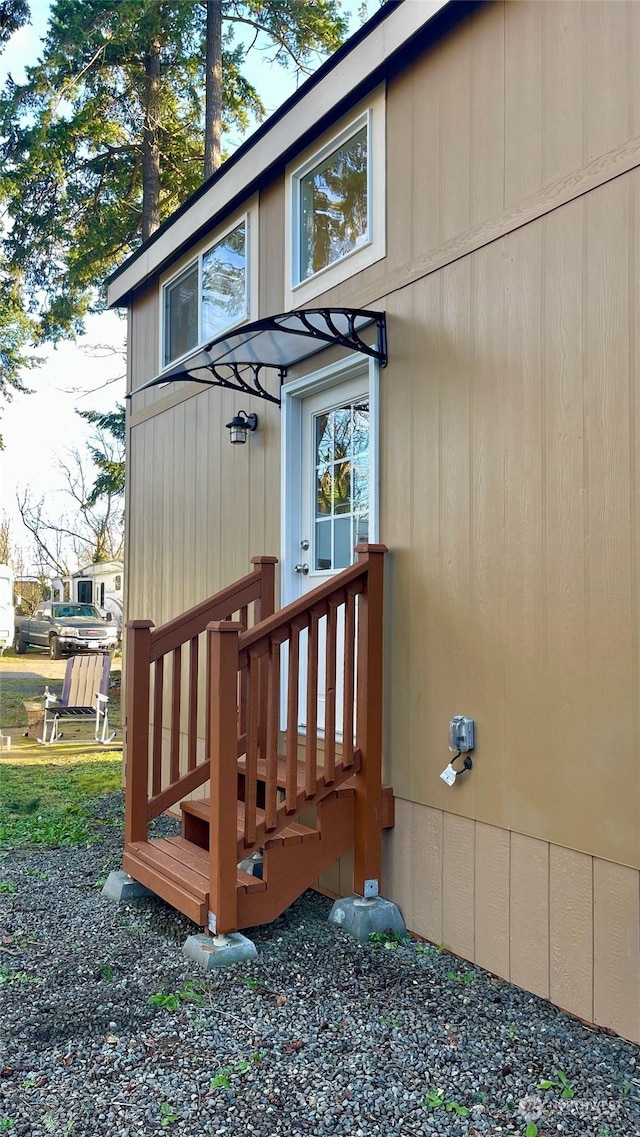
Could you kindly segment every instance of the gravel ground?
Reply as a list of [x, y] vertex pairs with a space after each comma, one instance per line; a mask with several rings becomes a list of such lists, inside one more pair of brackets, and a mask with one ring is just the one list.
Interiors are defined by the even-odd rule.
[[[204, 974], [181, 957], [180, 946], [194, 926], [156, 898], [118, 906], [100, 896], [100, 886], [110, 869], [119, 867], [121, 839], [119, 794], [102, 802], [100, 840], [86, 848], [7, 853], [0, 866], [0, 1134], [128, 1137], [165, 1131], [170, 1135], [223, 1134], [240, 1137], [305, 1134], [362, 1137], [396, 1134], [502, 1135], [624, 1137], [640, 1134], [640, 1049], [588, 1028], [545, 1003], [439, 950], [411, 941], [393, 950], [356, 944], [325, 920], [331, 903], [310, 891], [273, 925], [248, 933], [258, 946], [258, 960], [223, 972]], [[563, 1099], [560, 1071], [568, 1080], [575, 1096]], [[545, 1090], [536, 1087], [544, 1078], [558, 1083]]]

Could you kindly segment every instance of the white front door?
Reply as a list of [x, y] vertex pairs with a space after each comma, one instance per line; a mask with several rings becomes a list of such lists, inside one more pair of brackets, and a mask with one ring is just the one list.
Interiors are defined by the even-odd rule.
[[[283, 560], [283, 603], [296, 599], [354, 562], [356, 545], [377, 541], [377, 367], [359, 360], [317, 373], [283, 389], [285, 412], [285, 441], [284, 464], [285, 480], [283, 530], [286, 539]], [[321, 620], [319, 635], [318, 733], [322, 736], [324, 719], [323, 629]], [[301, 731], [305, 729], [306, 686], [302, 673], [299, 702]], [[342, 682], [338, 677], [336, 693], [336, 722], [342, 722]], [[338, 623], [338, 652], [342, 641], [342, 625]], [[305, 659], [306, 645], [301, 641], [300, 659]]]

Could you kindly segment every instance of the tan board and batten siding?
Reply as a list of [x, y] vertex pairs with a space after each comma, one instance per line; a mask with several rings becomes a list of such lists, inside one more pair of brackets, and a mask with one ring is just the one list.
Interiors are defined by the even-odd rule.
[[[472, 13], [386, 85], [387, 256], [321, 298], [339, 305], [383, 307], [388, 316], [389, 366], [381, 375], [380, 538], [388, 545], [386, 649], [386, 772], [398, 798], [396, 828], [386, 835], [386, 894], [399, 903], [412, 930], [592, 1021], [640, 1041], [639, 467], [640, 385], [640, 70], [633, 64], [640, 38], [639, 3], [494, 3]], [[162, 621], [246, 572], [251, 554], [278, 552], [280, 544], [280, 437], [278, 408], [187, 385], [154, 392], [137, 401], [130, 420], [128, 572], [129, 615]], [[260, 192], [260, 314], [283, 310], [284, 179]], [[158, 283], [134, 301], [131, 345], [134, 386], [158, 371]], [[448, 790], [437, 777], [447, 761], [447, 722], [456, 712], [474, 716], [478, 730], [473, 771]], [[247, 447], [231, 449], [223, 425], [239, 406], [259, 412], [260, 428]], [[325, 880], [334, 892], [350, 890], [349, 861], [343, 860]]]

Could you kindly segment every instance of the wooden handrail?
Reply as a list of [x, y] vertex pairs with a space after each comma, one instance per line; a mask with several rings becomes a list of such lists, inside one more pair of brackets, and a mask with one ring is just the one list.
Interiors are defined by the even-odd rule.
[[[126, 759], [126, 839], [128, 843], [146, 839], [148, 821], [209, 779], [209, 754], [198, 763], [198, 687], [200, 638], [212, 621], [229, 621], [239, 612], [246, 630], [249, 606], [253, 604], [254, 619], [272, 615], [275, 605], [275, 557], [262, 556], [252, 558], [253, 569], [251, 573], [175, 618], [156, 628], [151, 621], [127, 621]], [[186, 717], [186, 748], [181, 745], [181, 721]], [[182, 700], [183, 660], [186, 666], [186, 700]], [[169, 699], [168, 724], [164, 723], [165, 687]], [[153, 706], [153, 728], [150, 724], [150, 713]], [[153, 700], [151, 679], [153, 673]]]
[[[263, 594], [263, 575], [260, 568], [256, 568], [253, 572], [182, 614], [155, 629], [151, 636], [151, 658], [152, 662], [187, 642], [197, 635], [203, 633], [210, 622], [227, 618], [252, 602], [261, 602], [265, 608], [265, 598]], [[258, 564], [265, 563], [271, 565], [277, 563], [276, 558], [255, 558]], [[273, 611], [273, 602], [266, 601], [267, 608]]]
[[383, 545], [358, 546], [358, 561], [304, 595], [273, 614], [270, 618], [266, 619], [240, 635], [239, 646], [241, 652], [247, 651], [263, 640], [267, 640], [288, 626], [299, 616], [304, 616], [317, 604], [334, 596], [336, 592], [342, 590], [352, 582], [367, 576], [370, 554], [384, 554], [389, 550]]

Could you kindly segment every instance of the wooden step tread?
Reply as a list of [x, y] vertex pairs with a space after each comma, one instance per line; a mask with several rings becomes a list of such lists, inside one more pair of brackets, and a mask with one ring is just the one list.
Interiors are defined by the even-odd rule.
[[[279, 789], [285, 789], [287, 785], [287, 761], [285, 756], [279, 755], [276, 764], [276, 783]], [[306, 785], [305, 763], [301, 761], [297, 763], [296, 780], [298, 792], [304, 792]], [[256, 765], [257, 779], [262, 782], [266, 781], [267, 773], [267, 765], [265, 760], [259, 759]], [[318, 780], [324, 778], [324, 767], [321, 753], [319, 753], [316, 768], [316, 776]], [[356, 771], [359, 766], [360, 751], [354, 749], [351, 765]], [[243, 755], [238, 761], [238, 772], [244, 774], [246, 770], [246, 759]], [[345, 769], [349, 768], [341, 756], [336, 756], [336, 765]]]
[[[200, 901], [207, 901], [209, 892], [209, 853], [181, 837], [173, 837], [132, 843], [127, 846], [127, 852], [173, 882], [179, 885]], [[265, 891], [267, 883], [239, 868], [236, 877], [237, 887], [247, 892]]]
[[[180, 807], [183, 812], [196, 817], [208, 823], [209, 821], [209, 811], [210, 799], [208, 798], [193, 800], [185, 800], [180, 803]], [[244, 835], [244, 828], [245, 806], [243, 801], [237, 801], [237, 830], [239, 839]], [[265, 814], [262, 809], [256, 807], [256, 824], [261, 825], [264, 821]]]
[[319, 840], [320, 835], [316, 829], [305, 826], [295, 822], [292, 822], [273, 837], [266, 836], [264, 846], [266, 850], [277, 845], [283, 845], [287, 846], [315, 841]]
[[195, 866], [184, 862], [184, 851], [171, 844], [171, 839], [156, 839], [151, 841], [130, 843], [128, 851], [170, 880], [184, 887], [194, 896], [203, 901], [208, 897], [209, 888], [208, 869], [208, 854]]

